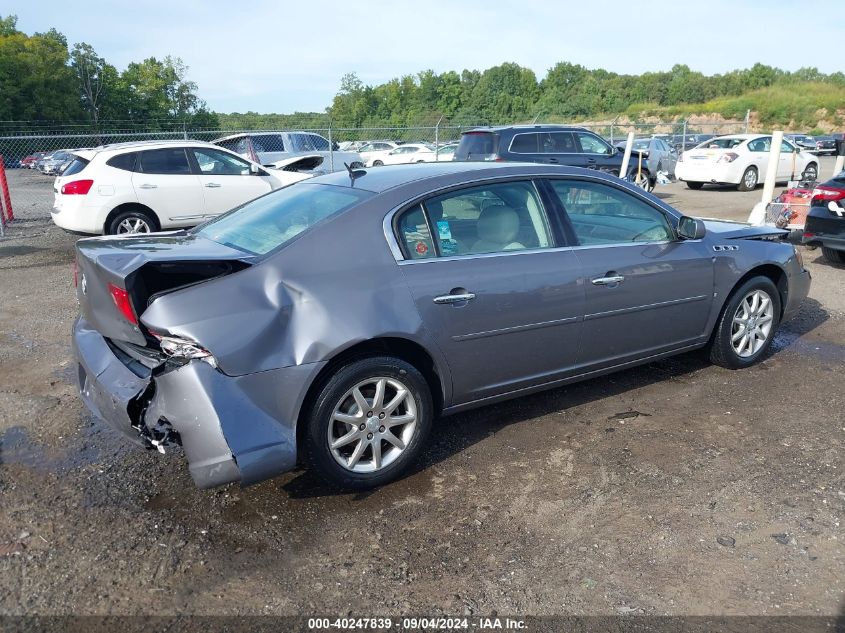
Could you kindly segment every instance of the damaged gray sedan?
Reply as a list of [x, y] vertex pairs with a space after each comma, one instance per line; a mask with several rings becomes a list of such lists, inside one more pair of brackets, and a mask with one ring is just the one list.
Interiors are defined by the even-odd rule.
[[383, 484], [402, 474], [421, 453], [435, 417], [615, 371], [704, 346], [714, 363], [731, 368], [749, 367], [767, 352], [779, 323], [793, 315], [808, 292], [811, 278], [783, 230], [687, 218], [656, 198], [612, 176], [589, 170], [537, 165], [456, 162], [392, 167], [327, 175], [270, 193], [193, 230], [136, 237], [83, 239], [77, 243], [77, 294], [81, 308], [73, 335], [82, 398], [90, 410], [150, 449], [182, 445], [195, 483], [204, 488], [236, 481], [248, 485], [304, 464], [335, 485], [360, 489]]

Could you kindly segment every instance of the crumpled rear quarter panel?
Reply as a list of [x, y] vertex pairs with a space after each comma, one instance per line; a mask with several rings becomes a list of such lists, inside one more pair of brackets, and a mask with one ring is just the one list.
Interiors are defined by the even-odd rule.
[[425, 337], [420, 317], [381, 230], [381, 221], [386, 210], [370, 201], [325, 222], [251, 268], [157, 298], [143, 314], [141, 320], [150, 328], [192, 338], [212, 353], [224, 373], [234, 376], [320, 361], [355, 343], [379, 336], [400, 336], [419, 341]]

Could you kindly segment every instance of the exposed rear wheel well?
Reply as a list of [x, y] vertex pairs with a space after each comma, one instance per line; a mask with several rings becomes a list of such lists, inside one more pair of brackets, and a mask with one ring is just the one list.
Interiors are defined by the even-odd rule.
[[307, 425], [303, 423], [323, 387], [338, 368], [352, 361], [369, 357], [390, 356], [402, 359], [417, 368], [426, 380], [430, 390], [435, 416], [442, 410], [444, 397], [442, 381], [433, 359], [423, 347], [411, 340], [395, 337], [384, 337], [364, 341], [344, 350], [330, 360], [313, 381], [302, 403], [297, 424], [297, 446], [302, 446], [300, 434], [304, 432]]
[[160, 222], [158, 216], [151, 208], [139, 203], [124, 203], [114, 208], [108, 215], [104, 223], [103, 230], [104, 235], [108, 232], [108, 228], [114, 219], [119, 214], [130, 211], [138, 211], [147, 214], [156, 225], [155, 229], [160, 229]]

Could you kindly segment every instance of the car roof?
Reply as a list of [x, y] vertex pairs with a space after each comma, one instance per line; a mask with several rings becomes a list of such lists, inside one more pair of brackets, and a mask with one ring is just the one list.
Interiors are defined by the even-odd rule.
[[109, 151], [139, 149], [150, 149], [163, 148], [175, 146], [191, 146], [212, 147], [210, 143], [202, 141], [186, 139], [172, 139], [170, 140], [132, 141], [102, 145], [94, 148], [87, 148], [97, 153]]
[[264, 136], [284, 134], [313, 134], [321, 136], [318, 132], [301, 130], [281, 130], [277, 131], [269, 130], [261, 131], [245, 132], [233, 134], [217, 138], [211, 141], [212, 145], [222, 141], [232, 140], [247, 137]]
[[580, 175], [585, 174], [595, 177], [616, 178], [595, 170], [534, 163], [506, 162], [443, 161], [435, 162], [382, 166], [371, 168], [354, 170], [356, 175], [353, 181], [348, 172], [344, 170], [310, 179], [306, 183], [356, 188], [378, 193], [427, 180], [456, 180], [452, 176], [466, 175], [464, 182], [471, 184], [472, 180], [495, 177], [526, 176]]
[[487, 127], [482, 127], [474, 128], [461, 133], [461, 134], [484, 132], [498, 132], [510, 130], [519, 131], [535, 131], [539, 132], [546, 131], [586, 131], [591, 132], [593, 131], [581, 126], [546, 124], [525, 124], [523, 125], [493, 126]]

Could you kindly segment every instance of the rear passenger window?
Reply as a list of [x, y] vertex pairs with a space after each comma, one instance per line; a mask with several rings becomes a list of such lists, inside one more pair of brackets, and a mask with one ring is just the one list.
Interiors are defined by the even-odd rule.
[[[464, 189], [429, 199], [422, 204], [426, 216], [419, 214], [419, 207], [414, 207], [401, 218], [399, 228], [410, 259], [432, 257], [430, 245], [433, 237], [438, 255], [442, 257], [527, 250], [552, 246], [548, 222], [535, 187], [532, 182], [508, 182]], [[427, 217], [428, 223], [421, 222], [422, 217]], [[429, 226], [435, 235], [429, 236]]]
[[110, 158], [106, 163], [107, 165], [111, 167], [128, 171], [134, 171], [137, 154], [135, 151], [127, 153], [116, 155]]
[[431, 236], [422, 206], [417, 205], [404, 213], [400, 218], [398, 228], [407, 256], [411, 259], [424, 259], [436, 256]]
[[663, 213], [628, 193], [606, 185], [578, 180], [552, 180], [552, 186], [564, 207], [580, 245], [593, 245], [641, 242], [668, 241], [675, 237], [668, 220]]
[[167, 174], [176, 175], [191, 174], [191, 169], [184, 148], [166, 148], [168, 149], [151, 150], [140, 152], [140, 172], [151, 174]]

